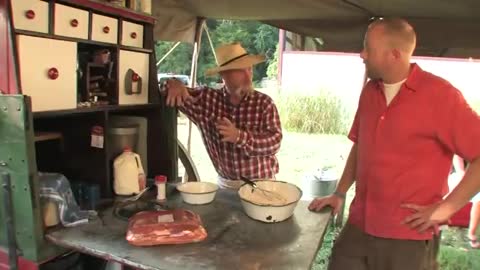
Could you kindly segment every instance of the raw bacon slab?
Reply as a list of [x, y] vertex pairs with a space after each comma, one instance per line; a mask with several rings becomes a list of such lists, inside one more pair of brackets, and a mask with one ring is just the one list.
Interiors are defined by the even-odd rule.
[[207, 233], [203, 226], [199, 215], [190, 211], [182, 209], [174, 209], [176, 210], [154, 211], [149, 211], [139, 212], [130, 218], [126, 238], [129, 243], [136, 246], [148, 246], [168, 244], [181, 244], [199, 242], [207, 238]]

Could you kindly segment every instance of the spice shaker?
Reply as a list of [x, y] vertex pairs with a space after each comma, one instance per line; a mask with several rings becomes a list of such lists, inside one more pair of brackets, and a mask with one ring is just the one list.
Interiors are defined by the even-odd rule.
[[155, 183], [157, 187], [157, 199], [158, 201], [162, 201], [166, 200], [166, 187], [167, 177], [163, 175], [157, 175], [155, 178]]

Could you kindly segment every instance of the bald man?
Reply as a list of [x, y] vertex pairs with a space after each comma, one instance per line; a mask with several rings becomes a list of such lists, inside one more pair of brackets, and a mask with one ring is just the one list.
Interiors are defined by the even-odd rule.
[[[433, 236], [438, 232], [438, 226], [466, 204], [471, 197], [480, 190], [480, 118], [468, 105], [460, 92], [445, 80], [423, 70], [416, 64], [410, 62], [416, 43], [416, 32], [405, 20], [385, 18], [373, 22], [368, 28], [364, 41], [364, 48], [360, 55], [365, 64], [367, 74], [370, 79], [363, 89], [354, 121], [348, 137], [354, 142], [343, 173], [334, 195], [314, 199], [309, 206], [310, 211], [319, 211], [327, 205], [332, 206], [334, 214], [338, 213], [345, 199], [346, 192], [355, 183], [355, 197], [350, 207], [349, 220], [334, 244], [329, 270], [413, 270], [436, 269], [436, 263], [432, 263]], [[471, 165], [459, 185], [444, 199], [451, 162], [454, 153], [470, 161]]]

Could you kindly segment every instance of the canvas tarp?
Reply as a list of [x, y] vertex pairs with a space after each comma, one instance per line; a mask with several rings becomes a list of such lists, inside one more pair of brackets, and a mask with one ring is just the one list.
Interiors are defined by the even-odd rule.
[[409, 21], [416, 29], [418, 40], [416, 55], [462, 57], [480, 57], [480, 0], [474, 0], [325, 0], [163, 0], [153, 0], [153, 15], [158, 19], [155, 30], [156, 38], [161, 40], [193, 42], [195, 27], [197, 17], [219, 19], [242, 20], [258, 20], [282, 29], [309, 36], [322, 38], [325, 45], [324, 49], [330, 51], [353, 52], [360, 52], [363, 42], [363, 35], [371, 18], [385, 16], [403, 17]]

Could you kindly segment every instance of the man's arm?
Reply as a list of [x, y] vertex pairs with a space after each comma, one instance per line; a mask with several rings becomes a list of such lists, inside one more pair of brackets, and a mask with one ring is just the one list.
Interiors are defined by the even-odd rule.
[[[439, 127], [438, 136], [441, 142], [453, 151], [457, 155], [470, 162], [469, 166], [460, 182], [444, 200], [433, 214], [432, 219], [439, 217], [449, 217], [465, 205], [474, 195], [480, 191], [480, 145], [479, 141], [480, 135], [480, 118], [477, 113], [473, 110], [465, 100], [461, 92], [451, 87], [444, 91], [444, 96], [440, 96], [444, 101], [442, 105], [438, 110], [443, 122]], [[464, 169], [463, 162], [461, 163], [459, 167]]]
[[236, 143], [237, 147], [241, 148], [246, 155], [251, 157], [258, 156], [268, 156], [275, 155], [279, 151], [283, 134], [282, 136], [281, 124], [277, 109], [273, 103], [270, 103], [263, 114], [265, 130], [257, 133], [258, 132], [239, 130], [239, 135]]
[[433, 228], [447, 221], [450, 217], [467, 203], [474, 195], [480, 191], [480, 117], [468, 104], [461, 93], [451, 85], [447, 84], [437, 92], [437, 96], [432, 102], [437, 105], [435, 116], [439, 118], [436, 123], [437, 127], [437, 137], [441, 144], [448, 149], [464, 159], [470, 161], [470, 165], [461, 181], [446, 198], [442, 201], [429, 206], [423, 206], [411, 204], [402, 205], [416, 212], [404, 220], [405, 223], [421, 232], [433, 227]]
[[175, 79], [171, 79], [166, 81], [164, 85], [162, 85], [160, 90], [162, 95], [166, 95], [165, 103], [169, 106], [175, 106], [191, 120], [194, 122], [198, 122], [199, 118], [203, 112], [202, 105], [202, 100], [203, 100], [207, 90], [206, 88], [199, 88], [191, 89], [186, 87], [181, 81]]
[[334, 194], [343, 198], [344, 199], [347, 192], [352, 185], [355, 181], [356, 170], [357, 166], [357, 148], [358, 148], [356, 143], [354, 143], [351, 149], [341, 177], [337, 186], [336, 190]]
[[458, 185], [445, 199], [434, 213], [432, 218], [435, 220], [436, 216], [442, 217], [444, 213], [448, 218], [460, 209], [476, 194], [480, 191], [480, 158], [475, 158], [470, 164], [467, 169], [463, 178]]

